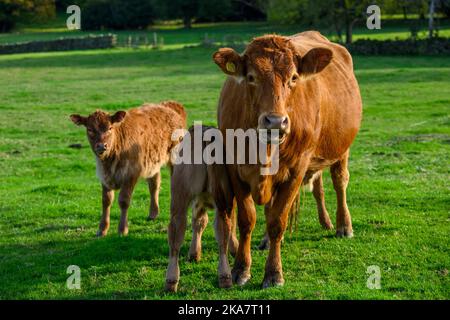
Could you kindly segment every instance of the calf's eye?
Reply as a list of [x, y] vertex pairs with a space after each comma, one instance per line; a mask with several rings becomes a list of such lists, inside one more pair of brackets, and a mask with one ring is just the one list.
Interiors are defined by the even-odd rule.
[[254, 83], [255, 81], [255, 77], [253, 75], [249, 74], [248, 76], [247, 74], [247, 79], [249, 83]]
[[294, 74], [291, 79], [292, 84], [293, 83], [296, 83], [298, 79], [298, 75], [296, 74]]

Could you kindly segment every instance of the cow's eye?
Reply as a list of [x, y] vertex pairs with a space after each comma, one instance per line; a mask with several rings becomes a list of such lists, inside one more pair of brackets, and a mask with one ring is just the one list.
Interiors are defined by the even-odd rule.
[[248, 76], [247, 74], [247, 81], [250, 83], [255, 83], [255, 77], [253, 75], [249, 74]]
[[113, 128], [111, 125], [109, 128], [109, 130], [110, 132]]
[[295, 84], [297, 82], [298, 78], [299, 78], [297, 74], [294, 74], [291, 79], [291, 83]]

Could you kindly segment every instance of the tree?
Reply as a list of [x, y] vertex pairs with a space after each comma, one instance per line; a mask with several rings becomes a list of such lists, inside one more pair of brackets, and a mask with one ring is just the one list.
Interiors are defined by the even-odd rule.
[[30, 19], [44, 20], [53, 17], [55, 14], [55, 7], [54, 0], [0, 0], [0, 32], [7, 32], [13, 29], [19, 20]]

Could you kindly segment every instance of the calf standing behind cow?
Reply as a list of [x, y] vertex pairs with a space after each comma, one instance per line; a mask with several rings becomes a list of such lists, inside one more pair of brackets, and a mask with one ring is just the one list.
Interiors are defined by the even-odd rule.
[[279, 170], [275, 175], [260, 176], [260, 165], [236, 164], [227, 165], [227, 169], [237, 203], [240, 238], [232, 275], [233, 282], [242, 286], [250, 279], [251, 255], [250, 248], [252, 232], [256, 221], [255, 203], [265, 205], [266, 227], [270, 242], [263, 283], [263, 287], [284, 285], [281, 258], [280, 243], [287, 224], [289, 212], [303, 181], [313, 179], [316, 190], [315, 194], [319, 210], [326, 212], [323, 197], [321, 171], [329, 166], [337, 198], [336, 232], [338, 236], [351, 237], [353, 232], [350, 214], [346, 202], [346, 190], [349, 179], [348, 165], [349, 149], [359, 130], [362, 114], [362, 103], [359, 89], [353, 70], [352, 58], [345, 48], [329, 41], [318, 32], [308, 31], [289, 37], [269, 35], [253, 39], [242, 55], [229, 48], [221, 49], [213, 55], [214, 62], [229, 76], [222, 89], [218, 109], [218, 123], [224, 137], [226, 129], [256, 129], [279, 130]]
[[175, 102], [169, 101], [158, 104], [148, 104], [126, 111], [119, 111], [112, 115], [102, 111], [97, 111], [86, 117], [74, 114], [69, 117], [77, 125], [82, 125], [86, 127], [88, 140], [95, 155], [97, 170], [97, 175], [102, 185], [102, 201], [103, 211], [97, 235], [102, 236], [107, 234], [110, 224], [110, 210], [114, 197], [114, 190], [120, 189], [118, 200], [121, 212], [119, 227], [119, 235], [128, 235], [128, 224], [127, 213], [130, 203], [133, 190], [139, 178], [145, 178], [148, 182], [151, 198], [149, 219], [155, 219], [159, 212], [158, 199], [160, 184], [160, 170], [163, 165], [171, 165], [171, 154], [178, 141], [172, 141], [172, 133], [178, 129], [186, 128], [186, 114], [182, 105]]
[[[203, 151], [209, 143], [202, 140], [206, 130], [218, 130], [215, 128], [204, 126], [191, 127], [180, 145], [180, 152], [190, 152], [190, 158], [189, 163], [183, 162], [174, 165], [171, 181], [171, 217], [168, 232], [170, 250], [169, 255], [169, 263], [166, 278], [166, 291], [177, 291], [180, 274], [178, 259], [184, 239], [187, 222], [187, 214], [188, 208], [192, 203], [192, 227], [193, 235], [189, 253], [190, 260], [199, 261], [201, 256], [201, 236], [208, 222], [207, 209], [215, 209], [216, 213], [215, 226], [216, 239], [219, 246], [219, 286], [224, 288], [232, 286], [231, 271], [227, 258], [228, 246], [231, 253], [235, 254], [238, 244], [233, 226], [235, 227], [233, 210], [234, 198], [230, 181], [227, 174], [226, 166], [222, 164], [206, 164], [203, 157], [201, 163], [195, 164], [194, 159], [196, 153], [203, 155]], [[194, 149], [193, 136], [200, 133], [202, 144], [200, 149]]]

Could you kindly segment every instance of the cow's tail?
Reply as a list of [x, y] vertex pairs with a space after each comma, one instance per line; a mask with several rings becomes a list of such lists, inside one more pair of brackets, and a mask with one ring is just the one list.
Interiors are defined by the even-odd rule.
[[298, 218], [300, 214], [301, 208], [301, 198], [305, 196], [305, 190], [304, 188], [300, 188], [292, 205], [289, 214], [289, 224], [288, 222], [289, 233], [292, 234], [293, 229], [296, 233], [297, 232], [298, 226]]

